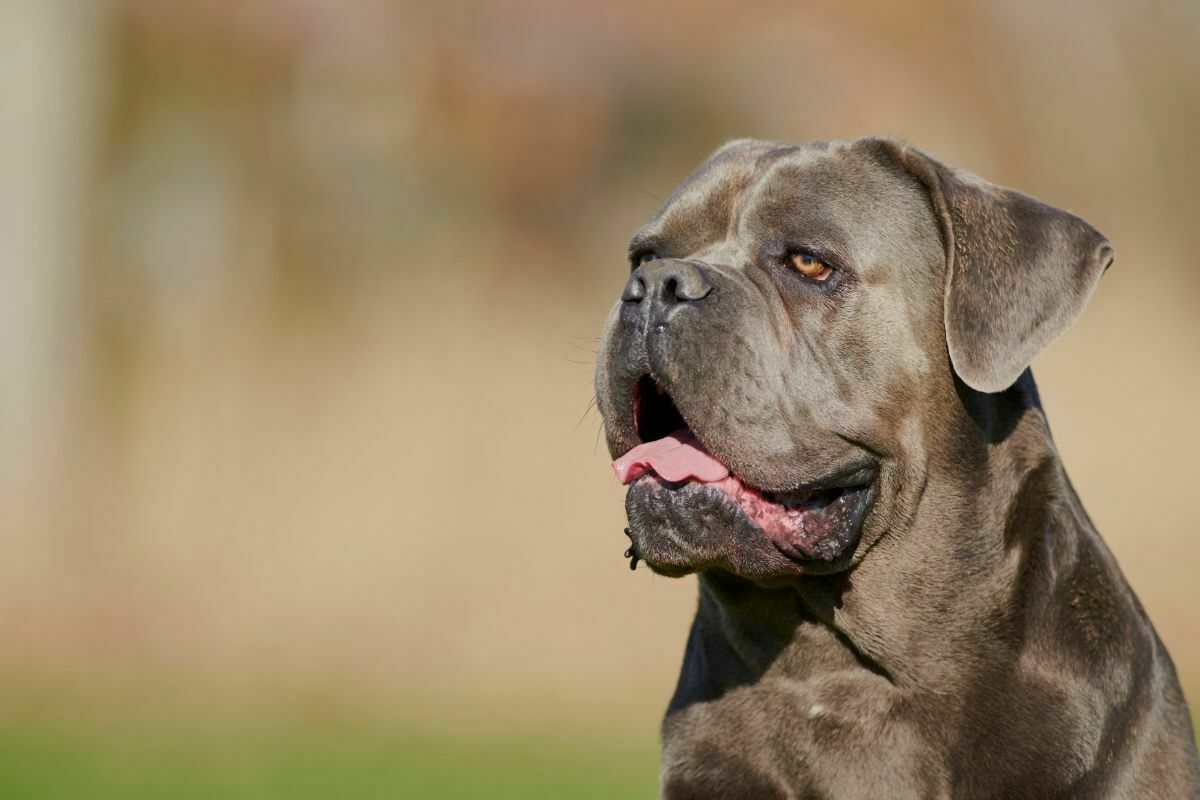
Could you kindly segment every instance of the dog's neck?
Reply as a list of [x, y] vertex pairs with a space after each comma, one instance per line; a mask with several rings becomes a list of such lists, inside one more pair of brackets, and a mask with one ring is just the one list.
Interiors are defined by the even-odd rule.
[[[800, 577], [786, 585], [769, 589], [725, 573], [702, 573], [700, 610], [692, 637], [705, 636], [721, 645], [708, 648], [707, 658], [721, 661], [719, 669], [708, 669], [729, 686], [753, 682], [769, 670], [802, 678], [821, 668], [822, 660], [796, 651], [816, 644], [814, 636], [827, 636], [844, 647], [858, 665], [884, 675], [897, 684], [954, 686], [964, 672], [962, 667], [990, 654], [978, 652], [981, 630], [998, 630], [1011, 624], [1012, 593], [1029, 581], [1050, 579], [1056, 558], [1067, 558], [1074, 543], [1064, 533], [1089, 526], [1061, 466], [1042, 412], [1036, 388], [1028, 372], [1007, 392], [987, 396], [960, 387], [961, 414], [951, 438], [955, 453], [930, 453], [931, 464], [950, 457], [978, 469], [930, 471], [925, 490], [906, 528], [886, 532], [854, 568], [834, 575]], [[1063, 515], [1072, 515], [1074, 525], [1062, 524]], [[678, 691], [686, 694], [686, 673]], [[918, 652], [911, 643], [922, 642]]]

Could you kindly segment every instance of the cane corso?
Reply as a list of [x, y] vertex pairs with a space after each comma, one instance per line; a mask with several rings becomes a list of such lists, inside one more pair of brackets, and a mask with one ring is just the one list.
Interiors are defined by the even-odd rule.
[[875, 139], [800, 145], [740, 139], [722, 147], [682, 184], [631, 241], [629, 277], [604, 329], [596, 377], [597, 398], [615, 471], [627, 490], [629, 557], [666, 576], [699, 575], [700, 597], [678, 684], [662, 725], [661, 797], [676, 800], [807, 798], [1200, 798], [1200, 771], [1190, 717], [1169, 655], [1080, 503], [1057, 454], [1028, 364], [1080, 314], [1114, 256], [1108, 240], [1080, 218], [947, 165], [898, 140]]

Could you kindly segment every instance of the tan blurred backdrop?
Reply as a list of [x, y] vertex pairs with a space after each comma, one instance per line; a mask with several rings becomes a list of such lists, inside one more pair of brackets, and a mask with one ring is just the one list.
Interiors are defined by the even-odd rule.
[[0, 242], [0, 694], [6, 707], [167, 708], [173, 714], [247, 713], [311, 702], [420, 727], [563, 726], [652, 736], [677, 672], [696, 584], [627, 571], [622, 504], [589, 403], [596, 336], [622, 282], [626, 238], [698, 160], [729, 137], [752, 136], [798, 140], [896, 134], [951, 162], [1079, 213], [1111, 237], [1119, 254], [1086, 316], [1035, 365], [1057, 441], [1079, 492], [1174, 655], [1192, 703], [1200, 702], [1197, 464], [1200, 382], [1200, 4], [1043, 2], [594, 3], [524, 0], [463, 3], [113, 0], [106, 3], [17, 0], [0, 28]]

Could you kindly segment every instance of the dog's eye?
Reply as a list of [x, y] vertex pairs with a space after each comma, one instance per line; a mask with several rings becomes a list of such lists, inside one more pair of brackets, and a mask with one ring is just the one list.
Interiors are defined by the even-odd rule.
[[806, 252], [798, 252], [790, 256], [791, 265], [799, 272], [808, 278], [819, 281], [823, 281], [829, 278], [833, 271], [827, 264]]

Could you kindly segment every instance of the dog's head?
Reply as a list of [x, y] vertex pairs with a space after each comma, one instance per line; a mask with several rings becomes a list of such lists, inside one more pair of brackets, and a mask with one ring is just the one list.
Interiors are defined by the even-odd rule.
[[842, 570], [859, 559], [880, 536], [912, 515], [936, 453], [930, 445], [961, 419], [963, 393], [999, 393], [1017, 381], [1036, 353], [1060, 334], [1080, 312], [1113, 256], [1107, 240], [1082, 220], [1017, 192], [997, 187], [892, 140], [870, 139], [847, 143], [795, 145], [744, 140], [722, 147], [682, 184], [630, 243], [630, 277], [606, 324], [595, 383], [608, 445], [627, 495], [632, 553], [660, 573], [674, 575], [717, 567], [755, 580]]

